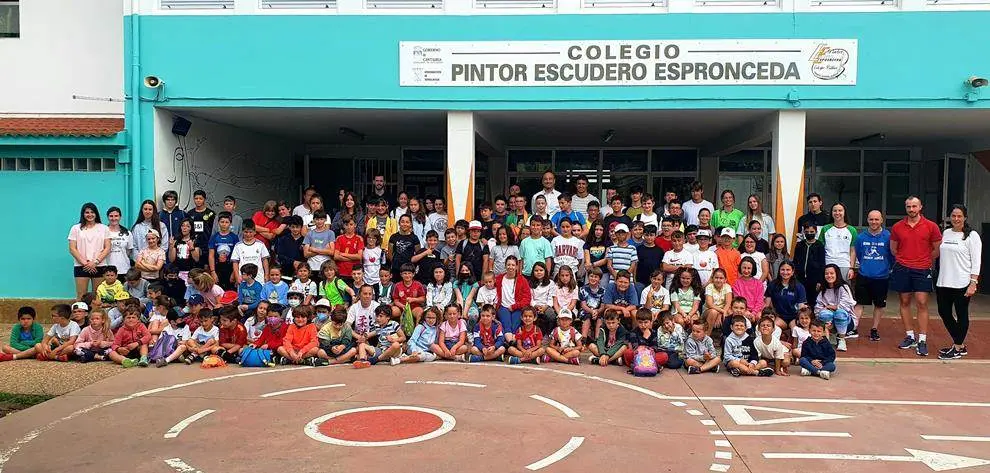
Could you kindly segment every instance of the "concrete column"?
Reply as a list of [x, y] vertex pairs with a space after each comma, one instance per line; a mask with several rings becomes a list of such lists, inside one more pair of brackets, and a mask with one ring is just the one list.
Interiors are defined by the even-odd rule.
[[789, 247], [793, 248], [796, 242], [797, 220], [803, 214], [804, 192], [804, 161], [806, 142], [805, 138], [806, 124], [806, 112], [797, 110], [782, 110], [777, 112], [772, 131], [772, 186], [776, 232], [786, 236]]
[[446, 191], [448, 207], [448, 221], [452, 223], [459, 219], [471, 220], [473, 218], [475, 151], [475, 125], [473, 112], [467, 111], [449, 111], [447, 114]]

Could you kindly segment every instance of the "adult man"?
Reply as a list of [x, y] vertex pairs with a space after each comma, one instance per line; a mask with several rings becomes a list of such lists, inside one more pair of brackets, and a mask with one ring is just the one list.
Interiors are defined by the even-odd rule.
[[536, 199], [538, 195], [543, 195], [547, 203], [547, 214], [552, 216], [560, 210], [558, 202], [558, 198], [561, 193], [554, 188], [555, 184], [555, 174], [549, 169], [544, 172], [542, 179], [542, 183], [543, 189], [532, 197], [531, 202], [531, 209], [536, 209]]
[[396, 201], [395, 196], [391, 195], [385, 188], [385, 179], [384, 175], [375, 175], [373, 179], [373, 187], [371, 192], [365, 198], [366, 202], [374, 202], [380, 199], [384, 199], [389, 208], [396, 207]]
[[855, 243], [855, 254], [858, 267], [858, 272], [855, 291], [857, 319], [862, 317], [863, 306], [871, 305], [874, 307], [873, 314], [873, 323], [870, 333], [870, 341], [879, 341], [878, 324], [883, 315], [886, 304], [886, 297], [889, 285], [889, 279], [893, 256], [890, 251], [890, 232], [883, 228], [883, 216], [879, 210], [871, 210], [867, 217], [868, 227], [867, 231], [860, 234]]
[[300, 216], [300, 217], [311, 214], [311, 210], [309, 206], [309, 202], [312, 197], [317, 191], [315, 187], [311, 185], [305, 189], [303, 195], [302, 202], [293, 209], [292, 215]]
[[816, 193], [811, 193], [807, 195], [808, 212], [798, 218], [798, 229], [804, 229], [808, 224], [813, 223], [818, 230], [823, 229], [830, 221], [829, 215], [822, 211], [823, 203], [821, 196]]
[[691, 199], [682, 204], [682, 210], [685, 217], [685, 221], [686, 225], [699, 225], [698, 213], [703, 208], [707, 208], [709, 211], [714, 212], [714, 207], [712, 203], [704, 199], [704, 189], [702, 183], [698, 181], [694, 181], [690, 187]]
[[575, 186], [576, 192], [572, 196], [572, 206], [573, 210], [581, 214], [587, 219], [588, 215], [587, 209], [589, 202], [596, 202], [600, 204], [598, 198], [588, 192], [589, 181], [586, 175], [582, 174], [575, 179]]
[[721, 196], [722, 208], [713, 212], [710, 225], [716, 229], [724, 227], [732, 228], [734, 231], [738, 226], [740, 221], [745, 217], [741, 210], [734, 208], [735, 196], [732, 190], [727, 189], [722, 191]]
[[[934, 289], [931, 270], [933, 259], [938, 256], [939, 245], [942, 237], [938, 225], [924, 217], [921, 213], [923, 207], [920, 198], [911, 195], [905, 202], [907, 216], [891, 228], [890, 249], [896, 260], [890, 279], [890, 288], [899, 293], [900, 305], [900, 315], [906, 330], [906, 336], [899, 346], [902, 350], [916, 347], [917, 356], [928, 356], [928, 350], [926, 337], [928, 325], [928, 294]], [[916, 307], [918, 322], [918, 335], [916, 339], [912, 324], [911, 309], [912, 298]]]

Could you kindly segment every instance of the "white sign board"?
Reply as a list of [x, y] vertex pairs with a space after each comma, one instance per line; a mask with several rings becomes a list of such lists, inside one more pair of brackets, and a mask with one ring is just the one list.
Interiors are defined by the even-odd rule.
[[855, 85], [857, 73], [857, 39], [759, 39], [753, 40], [546, 41], [492, 42], [400, 42], [400, 86], [629, 86], [720, 85]]

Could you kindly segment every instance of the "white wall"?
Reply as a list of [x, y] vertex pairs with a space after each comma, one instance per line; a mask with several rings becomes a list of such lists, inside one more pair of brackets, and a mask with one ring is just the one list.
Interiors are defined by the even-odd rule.
[[123, 102], [105, 102], [74, 100], [73, 95], [107, 97], [122, 100], [124, 96], [123, 83], [123, 2], [119, 0], [29, 0], [20, 2], [20, 38], [0, 38], [0, 107], [0, 114], [39, 114], [124, 115]]
[[285, 200], [291, 203], [298, 199], [300, 182], [293, 176], [295, 155], [303, 148], [294, 143], [226, 125], [186, 116], [192, 123], [189, 133], [181, 139], [172, 133], [173, 114], [166, 110], [155, 110], [155, 182], [157, 199], [165, 190], [176, 190], [179, 194], [179, 203], [182, 208], [191, 207], [192, 193], [199, 188], [207, 192], [209, 205], [215, 210], [221, 209], [224, 195], [232, 195], [238, 199], [237, 214], [247, 217], [259, 210], [266, 200]]

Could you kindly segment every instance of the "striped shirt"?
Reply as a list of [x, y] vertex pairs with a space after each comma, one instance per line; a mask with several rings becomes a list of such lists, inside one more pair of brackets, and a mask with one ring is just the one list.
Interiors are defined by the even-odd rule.
[[606, 254], [606, 258], [611, 260], [613, 268], [617, 271], [624, 270], [628, 271], [633, 263], [638, 261], [637, 251], [635, 247], [631, 245], [624, 246], [614, 245], [609, 247]]

